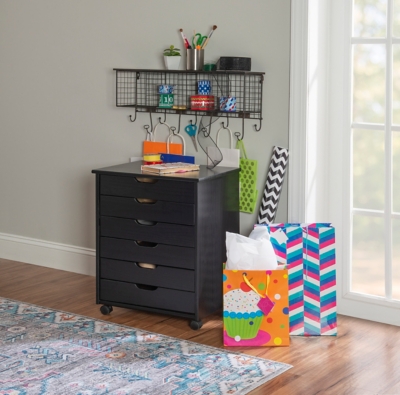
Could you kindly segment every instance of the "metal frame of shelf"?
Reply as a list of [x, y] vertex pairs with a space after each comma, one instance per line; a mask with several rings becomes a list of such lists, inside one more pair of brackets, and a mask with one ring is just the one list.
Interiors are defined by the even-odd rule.
[[[261, 129], [262, 113], [262, 104], [264, 73], [260, 72], [234, 71], [209, 71], [154, 70], [148, 69], [114, 69], [116, 73], [116, 107], [131, 107], [135, 109], [134, 121], [138, 112], [187, 115], [210, 115], [214, 117], [220, 117], [259, 120], [260, 124], [259, 128], [255, 125], [257, 131]], [[216, 109], [211, 111], [190, 110], [190, 97], [197, 94], [197, 84], [198, 80], [210, 80], [212, 85], [212, 94], [216, 99]], [[163, 84], [174, 85], [174, 105], [185, 106], [187, 109], [167, 109], [158, 107], [159, 99], [158, 86]], [[236, 96], [236, 112], [223, 112], [218, 110], [218, 104], [220, 96]]]

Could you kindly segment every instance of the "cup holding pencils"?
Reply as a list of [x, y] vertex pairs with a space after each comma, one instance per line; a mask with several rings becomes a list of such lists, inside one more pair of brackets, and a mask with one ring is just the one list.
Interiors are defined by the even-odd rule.
[[186, 52], [186, 69], [189, 70], [193, 70], [197, 71], [202, 70], [202, 69], [204, 65], [204, 53], [205, 51], [201, 49], [187, 49]]

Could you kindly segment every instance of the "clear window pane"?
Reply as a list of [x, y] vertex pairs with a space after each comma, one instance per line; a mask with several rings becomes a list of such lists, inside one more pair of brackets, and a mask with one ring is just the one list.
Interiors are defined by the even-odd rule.
[[351, 291], [378, 296], [385, 296], [384, 244], [385, 237], [384, 226], [384, 218], [361, 216], [355, 215], [353, 218], [353, 243], [352, 248]]
[[354, 62], [353, 79], [353, 122], [379, 123], [384, 123], [385, 119], [385, 68], [386, 52], [384, 44], [358, 44], [354, 46], [353, 58]]
[[398, 38], [400, 38], [400, 0], [393, 0], [393, 35]]
[[393, 154], [393, 211], [400, 213], [400, 132], [393, 132], [393, 150], [392, 148]]
[[386, 20], [387, 0], [354, 0], [353, 17], [353, 35], [356, 37], [386, 37]]
[[366, 130], [353, 130], [353, 208], [384, 210], [384, 190], [385, 170], [384, 131]]
[[393, 77], [393, 106], [393, 123], [399, 125], [400, 125], [400, 44], [395, 44], [397, 45], [393, 45], [393, 71], [392, 69]]
[[392, 271], [393, 275], [392, 290], [392, 295], [393, 299], [400, 300], [400, 220], [395, 219], [393, 222], [393, 235], [392, 258], [393, 256], [392, 263]]

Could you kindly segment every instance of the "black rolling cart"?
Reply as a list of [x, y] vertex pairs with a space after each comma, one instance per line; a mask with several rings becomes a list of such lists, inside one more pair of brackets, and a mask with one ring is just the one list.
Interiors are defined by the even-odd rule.
[[142, 174], [139, 161], [93, 170], [96, 175], [96, 259], [97, 265], [96, 302], [101, 305], [102, 314], [110, 314], [113, 306], [117, 306], [188, 318], [192, 329], [201, 329], [203, 317], [222, 309], [222, 263], [226, 260], [225, 231], [239, 233], [239, 169], [218, 167], [211, 170], [204, 166], [200, 166], [200, 171], [165, 175]]

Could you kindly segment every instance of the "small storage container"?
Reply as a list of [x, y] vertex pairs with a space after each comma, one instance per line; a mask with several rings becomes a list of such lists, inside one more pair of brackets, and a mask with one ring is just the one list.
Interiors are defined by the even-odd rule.
[[212, 95], [194, 95], [192, 96], [191, 97], [191, 109], [194, 110], [207, 111], [211, 111], [215, 109], [215, 97]]

